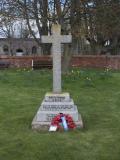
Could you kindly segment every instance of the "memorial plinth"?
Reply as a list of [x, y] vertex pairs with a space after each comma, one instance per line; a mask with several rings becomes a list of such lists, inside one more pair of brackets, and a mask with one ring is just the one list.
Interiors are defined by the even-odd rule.
[[35, 117], [33, 120], [32, 125], [32, 129], [37, 130], [48, 130], [49, 127], [51, 123], [52, 118], [58, 114], [60, 113], [69, 114], [73, 119], [78, 129], [83, 127], [83, 125], [82, 121], [81, 116], [78, 112], [77, 107], [74, 103], [73, 99], [71, 99], [69, 93], [53, 94], [55, 93], [47, 93], [44, 98], [42, 103], [41, 104], [40, 108], [39, 108]]

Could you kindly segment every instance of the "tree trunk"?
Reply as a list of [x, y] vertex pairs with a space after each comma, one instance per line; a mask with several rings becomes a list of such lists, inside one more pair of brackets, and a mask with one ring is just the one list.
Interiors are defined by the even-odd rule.
[[[48, 35], [48, 0], [43, 0], [43, 11], [42, 24], [42, 34], [44, 35]], [[45, 55], [49, 55], [50, 53], [51, 48], [51, 44], [42, 44], [42, 48], [44, 56]]]
[[62, 62], [62, 73], [64, 73], [64, 74], [68, 72], [70, 67], [70, 64], [72, 56], [72, 48], [70, 44], [65, 44], [64, 46], [64, 50]]

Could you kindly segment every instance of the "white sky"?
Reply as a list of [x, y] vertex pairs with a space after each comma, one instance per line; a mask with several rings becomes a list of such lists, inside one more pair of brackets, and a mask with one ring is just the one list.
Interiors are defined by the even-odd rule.
[[[21, 32], [21, 30], [26, 28], [27, 27], [26, 22], [25, 20], [15, 20], [17, 21], [12, 24], [12, 25], [14, 32], [14, 38], [20, 38]], [[37, 27], [35, 23], [36, 22], [32, 20], [31, 23], [32, 28], [35, 32], [36, 33], [36, 37], [39, 38], [39, 35], [37, 31]], [[0, 34], [0, 38], [6, 38], [5, 34], [4, 33], [4, 32]], [[6, 27], [4, 27], [4, 30], [6, 30]], [[0, 31], [1, 33], [1, 29]]]

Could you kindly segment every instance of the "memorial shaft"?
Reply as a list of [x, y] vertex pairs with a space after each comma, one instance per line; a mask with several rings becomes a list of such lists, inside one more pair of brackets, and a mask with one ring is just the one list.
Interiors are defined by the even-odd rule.
[[56, 42], [52, 44], [54, 45], [53, 46], [52, 50], [53, 54], [53, 93], [61, 93], [61, 44]]

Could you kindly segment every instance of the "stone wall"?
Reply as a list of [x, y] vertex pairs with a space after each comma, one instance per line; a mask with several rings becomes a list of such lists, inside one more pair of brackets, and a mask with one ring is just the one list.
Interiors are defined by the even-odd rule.
[[[96, 68], [104, 68], [108, 67], [114, 69], [120, 69], [120, 56], [94, 56], [91, 55], [87, 56], [73, 56], [71, 61], [71, 65], [75, 67]], [[51, 59], [53, 57], [49, 56], [23, 56], [19, 57], [15, 56], [0, 56], [0, 61], [6, 61], [10, 63], [10, 68], [31, 68], [32, 66], [32, 60], [39, 60], [43, 61], [44, 60], [46, 61]]]

